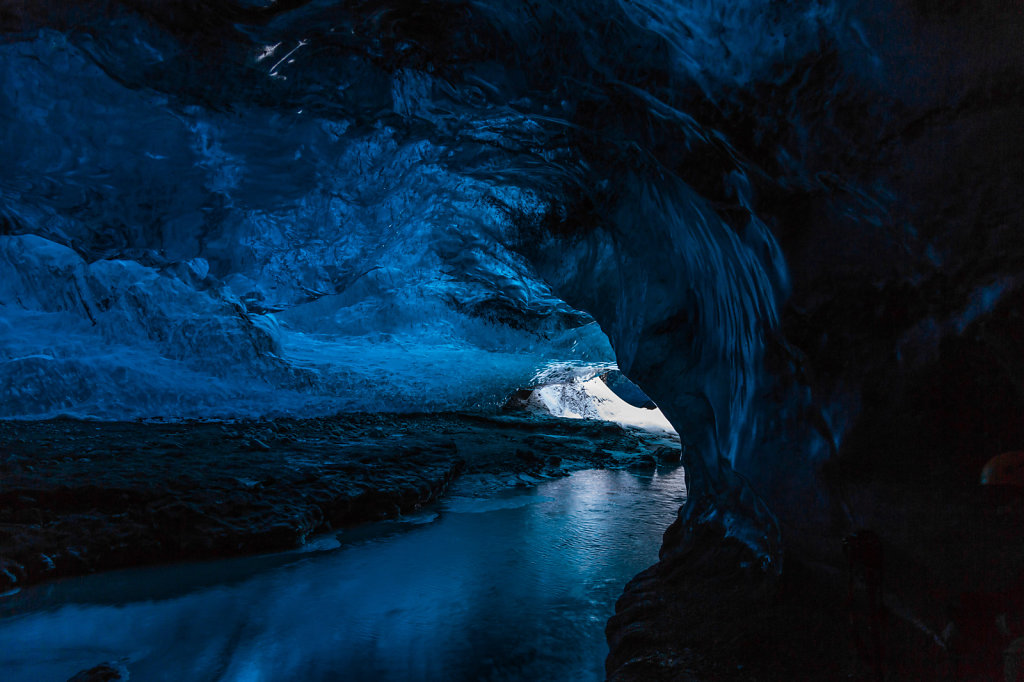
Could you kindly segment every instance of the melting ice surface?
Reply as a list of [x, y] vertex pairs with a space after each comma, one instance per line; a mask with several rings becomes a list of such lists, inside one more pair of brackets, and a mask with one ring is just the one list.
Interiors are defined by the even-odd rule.
[[498, 489], [479, 481], [461, 480], [440, 508], [416, 518], [359, 528], [306, 551], [218, 562], [115, 572], [31, 589], [0, 603], [0, 665], [8, 682], [59, 680], [106, 660], [123, 659], [134, 680], [250, 681], [265, 680], [604, 680], [604, 626], [626, 581], [656, 560], [662, 534], [686, 495], [682, 468], [643, 475], [620, 471], [588, 470], [532, 488]]

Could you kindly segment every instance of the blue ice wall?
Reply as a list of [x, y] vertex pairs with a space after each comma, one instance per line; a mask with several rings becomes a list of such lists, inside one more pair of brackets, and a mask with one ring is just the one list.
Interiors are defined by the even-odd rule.
[[[270, 110], [243, 102], [230, 112], [173, 101], [173, 95], [125, 86], [95, 62], [89, 50], [59, 33], [46, 30], [3, 46], [4, 163], [0, 169], [6, 234], [0, 236], [3, 417], [35, 417], [68, 414], [102, 418], [247, 416], [357, 410], [489, 409], [500, 405], [509, 392], [569, 366], [586, 373], [615, 363], [608, 342], [590, 318], [554, 297], [523, 257], [503, 246], [510, 221], [493, 206], [499, 195], [529, 206], [530, 195], [494, 187], [443, 166], [444, 148], [382, 124], [347, 133], [352, 121]], [[272, 86], [276, 73], [269, 64], [260, 74]]]
[[[482, 4], [294, 3], [250, 6], [209, 2], [115, 5], [103, 13], [47, 7], [15, 13], [4, 53], [5, 109], [13, 113], [5, 131], [4, 210], [7, 217], [10, 318], [34, 313], [10, 331], [6, 385], [21, 387], [5, 405], [8, 417], [68, 412], [95, 416], [184, 416], [317, 409], [421, 409], [495, 405], [511, 389], [532, 381], [546, 366], [608, 366], [614, 360], [582, 307], [600, 317], [626, 369], [633, 367], [651, 325], [675, 318], [685, 299], [714, 308], [692, 333], [707, 340], [689, 373], [635, 370], [645, 381], [692, 382], [684, 394], [713, 392], [721, 447], [734, 451], [732, 417], [748, 410], [761, 319], [774, 323], [775, 285], [786, 279], [770, 234], [755, 220], [738, 237], [700, 194], [672, 175], [689, 152], [714, 155], [733, 185], [749, 184], [723, 139], [672, 104], [674, 80], [706, 88], [743, 85], [786, 56], [811, 50], [820, 22], [815, 12], [761, 21], [761, 3], [730, 10], [709, 2], [682, 9], [670, 3], [543, 6], [498, 2]], [[591, 237], [548, 240], [552, 225], [569, 219], [603, 230], [608, 217], [615, 223], [609, 251], [632, 241], [619, 281], [609, 280], [614, 260], [589, 263], [571, 252]], [[73, 322], [90, 328], [71, 349], [57, 330]], [[20, 237], [29, 233], [70, 250], [45, 261], [33, 257], [57, 247]], [[54, 311], [52, 290], [79, 291]], [[672, 355], [673, 348], [643, 348], [648, 357]], [[665, 135], [677, 137], [678, 150], [663, 149]]]
[[356, 409], [450, 409], [495, 406], [509, 390], [558, 372], [589, 372], [617, 363], [671, 418], [689, 448], [694, 500], [703, 489], [723, 506], [768, 522], [760, 497], [803, 518], [826, 518], [831, 500], [818, 475], [863, 410], [863, 387], [920, 367], [947, 336], [956, 336], [1018, 289], [1020, 195], [1009, 178], [1022, 177], [1020, 13], [999, 0], [985, 0], [973, 8], [898, 0], [789, 2], [436, 0], [122, 1], [67, 3], [42, 0], [0, 13], [0, 106], [4, 119], [0, 170], [3, 415], [20, 417], [72, 412], [100, 417], [241, 415]]

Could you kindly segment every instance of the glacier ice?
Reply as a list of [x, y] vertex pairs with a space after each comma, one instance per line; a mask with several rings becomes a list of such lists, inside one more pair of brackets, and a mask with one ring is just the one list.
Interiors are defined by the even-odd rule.
[[552, 360], [575, 361], [580, 366], [606, 367], [611, 353], [606, 340], [594, 322], [550, 331], [545, 335], [454, 312], [444, 299], [410, 287], [397, 294], [391, 289], [402, 274], [371, 275], [358, 291], [326, 296], [276, 312], [249, 313], [245, 300], [228, 285], [212, 282], [204, 259], [155, 267], [120, 259], [87, 262], [70, 248], [34, 235], [0, 236], [0, 297], [4, 319], [0, 331], [0, 381], [6, 395], [1, 416], [38, 418], [62, 414], [95, 418], [220, 418], [322, 413], [363, 410], [406, 411], [462, 408], [488, 409], [501, 403], [509, 391], [535, 381]]
[[539, 280], [526, 260], [492, 237], [508, 229], [507, 220], [488, 203], [490, 196], [516, 194], [449, 171], [439, 163], [444, 149], [425, 140], [406, 142], [395, 129], [379, 127], [346, 136], [348, 122], [319, 117], [299, 118], [255, 109], [242, 116], [169, 103], [168, 96], [126, 88], [92, 62], [88, 50], [51, 31], [4, 47], [5, 104], [15, 117], [5, 129], [4, 219], [8, 229], [2, 239], [3, 376], [5, 417], [188, 418], [316, 414], [342, 410], [492, 409], [554, 361], [604, 368], [615, 361], [605, 338], [589, 316], [566, 305]]
[[[726, 80], [741, 86], [808, 50], [824, 25], [821, 12], [777, 14], [760, 30], [748, 21], [765, 3], [745, 3], [741, 12], [702, 2], [685, 11], [670, 3], [565, 3], [557, 6], [495, 1], [478, 3], [297, 3], [161, 5], [142, 11], [128, 3], [94, 14], [47, 2], [6, 22], [13, 39], [0, 45], [0, 107], [10, 114], [2, 130], [0, 272], [2, 417], [41, 417], [65, 414], [108, 419], [263, 416], [354, 410], [495, 409], [519, 387], [561, 382], [572, 387], [617, 366], [657, 402], [695, 456], [688, 469], [711, 489], [738, 485], [729, 471], [758, 445], [762, 351], [789, 286], [785, 262], [768, 225], [754, 214], [752, 181], [759, 172], [721, 133], [686, 110], [690, 80], [711, 99]], [[804, 47], [777, 39], [790, 28]]]
[[[554, 382], [550, 368], [582, 381], [616, 366], [654, 400], [688, 446], [692, 493], [754, 518], [767, 546], [779, 539], [763, 500], [824, 520], [831, 504], [818, 476], [861, 411], [862, 376], [850, 367], [914, 362], [935, 348], [935, 334], [959, 334], [1018, 285], [983, 249], [1016, 250], [1014, 189], [995, 179], [982, 195], [950, 169], [963, 159], [974, 172], [1019, 178], [1017, 63], [992, 51], [977, 63], [959, 62], [943, 35], [972, 50], [940, 10], [920, 21], [929, 31], [910, 32], [907, 3], [615, 0], [577, 2], [333, 0], [67, 3], [41, 0], [0, 16], [0, 149], [0, 374], [3, 417], [39, 417], [65, 413], [109, 419], [256, 416], [354, 410], [496, 409], [514, 389]], [[968, 293], [901, 309], [889, 293], [926, 286], [945, 292], [941, 267], [963, 262]], [[970, 16], [1001, 40], [1015, 29], [986, 6]], [[937, 123], [979, 106], [950, 136]], [[893, 333], [882, 329], [891, 317], [908, 323]]]

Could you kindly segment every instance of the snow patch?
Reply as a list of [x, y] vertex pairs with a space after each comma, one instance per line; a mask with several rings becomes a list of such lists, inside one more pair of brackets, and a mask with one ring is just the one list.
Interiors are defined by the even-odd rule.
[[648, 409], [631, 405], [615, 394], [599, 376], [584, 380], [574, 380], [567, 382], [543, 385], [533, 390], [526, 402], [529, 410], [564, 418], [601, 420], [644, 429], [650, 431], [676, 434], [675, 430], [659, 408]]

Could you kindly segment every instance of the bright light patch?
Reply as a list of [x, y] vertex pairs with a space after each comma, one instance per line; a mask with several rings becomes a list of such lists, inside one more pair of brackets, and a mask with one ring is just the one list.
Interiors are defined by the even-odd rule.
[[599, 376], [587, 380], [545, 385], [534, 390], [526, 403], [533, 409], [559, 417], [579, 419], [597, 419], [650, 430], [676, 434], [675, 430], [659, 408], [647, 409], [631, 405], [617, 396]]

